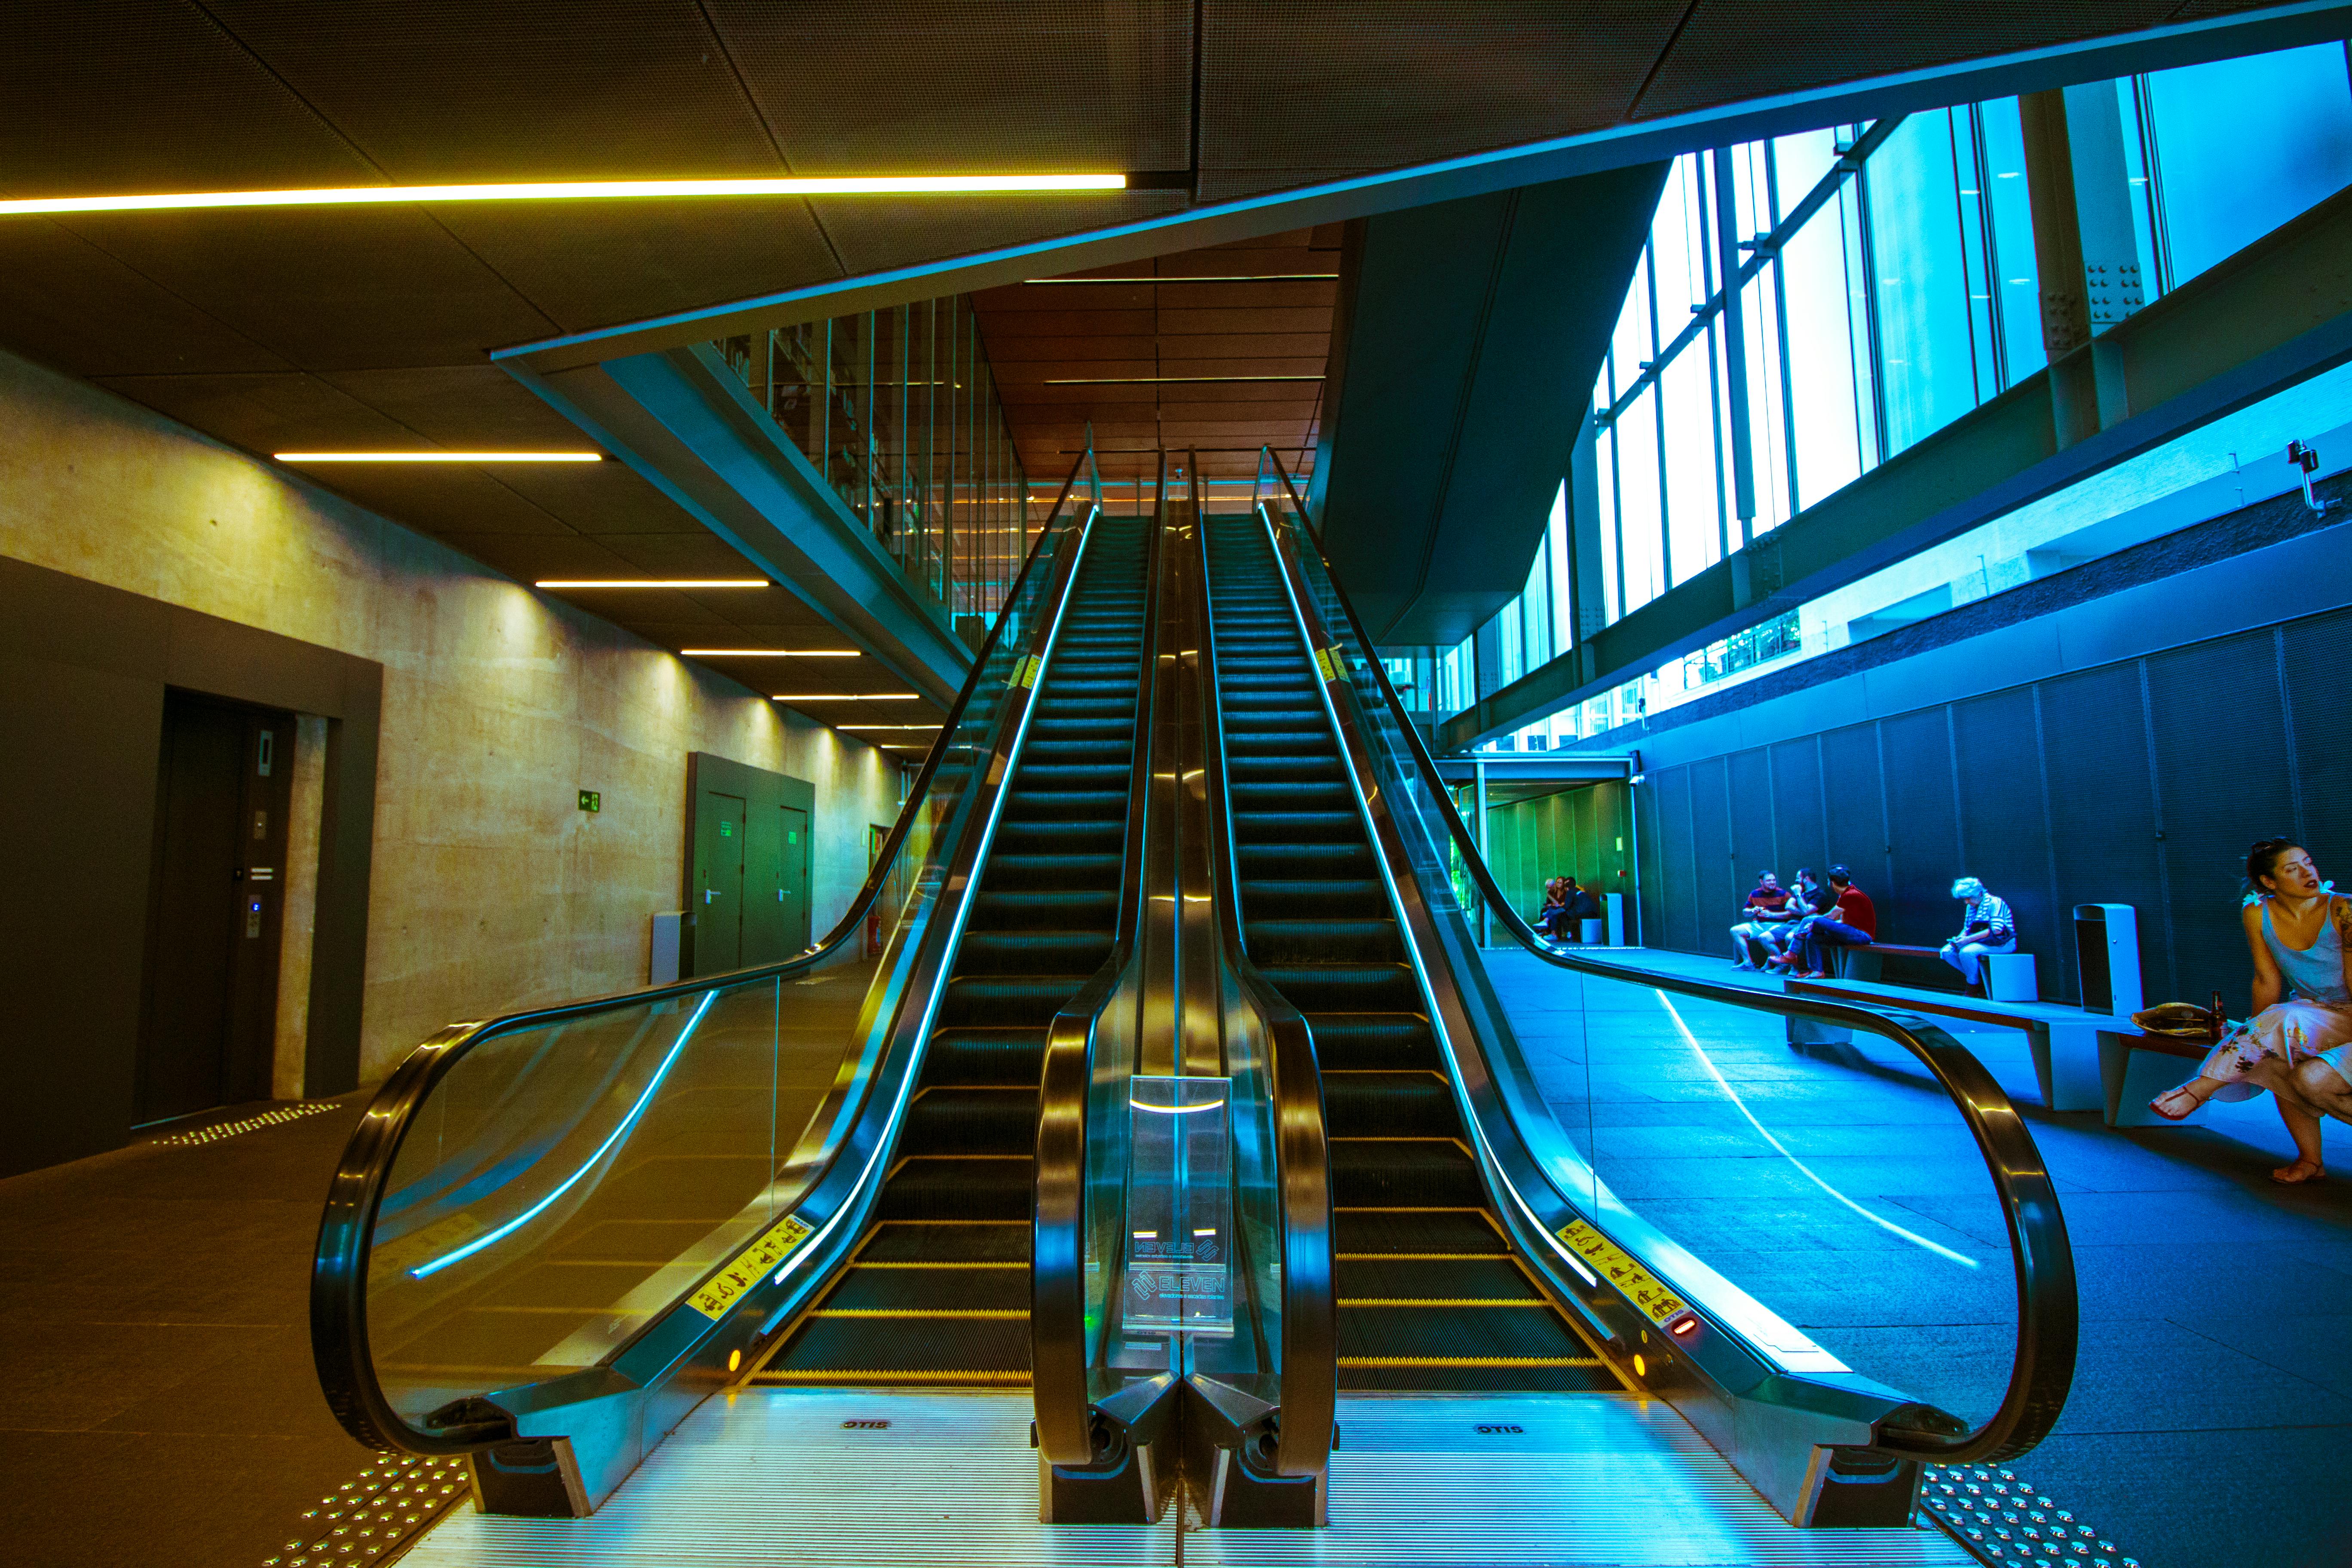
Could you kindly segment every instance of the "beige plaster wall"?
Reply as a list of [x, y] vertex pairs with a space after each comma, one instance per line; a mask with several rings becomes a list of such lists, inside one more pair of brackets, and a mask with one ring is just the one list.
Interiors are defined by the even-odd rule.
[[[411, 1047], [449, 1021], [644, 984], [652, 913], [678, 906], [687, 752], [701, 750], [810, 780], [817, 787], [813, 901], [819, 933], [835, 919], [864, 876], [867, 826], [895, 816], [896, 769], [880, 753], [583, 612], [540, 595], [438, 543], [97, 388], [0, 353], [0, 554], [379, 661], [385, 667], [362, 1070], [377, 1079]], [[576, 809], [581, 788], [602, 792], [601, 814]]]

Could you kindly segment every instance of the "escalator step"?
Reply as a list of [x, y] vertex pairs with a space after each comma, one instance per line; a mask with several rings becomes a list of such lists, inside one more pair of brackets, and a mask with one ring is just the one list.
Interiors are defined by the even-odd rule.
[[1013, 1221], [1028, 1218], [1032, 1210], [1032, 1159], [1025, 1155], [1013, 1157], [915, 1155], [902, 1161], [885, 1184], [879, 1201], [880, 1216], [885, 1219]]
[[902, 1155], [1027, 1154], [1034, 1149], [1037, 1110], [1036, 1086], [1033, 1084], [995, 1087], [940, 1086], [922, 1089], [908, 1110], [897, 1150]]
[[1359, 1307], [1378, 1302], [1462, 1299], [1512, 1300], [1542, 1300], [1542, 1295], [1514, 1260], [1500, 1257], [1489, 1258], [1341, 1258], [1337, 1268], [1337, 1292], [1342, 1307]]
[[928, 1085], [1007, 1085], [1034, 1091], [1040, 1079], [1047, 1031], [1032, 1027], [938, 1027], [931, 1037], [924, 1081]]
[[1334, 1205], [1351, 1207], [1475, 1207], [1485, 1204], [1485, 1191], [1476, 1168], [1467, 1151], [1451, 1138], [1355, 1138], [1332, 1136], [1328, 1143]]
[[1402, 963], [1375, 963], [1361, 964], [1260, 964], [1265, 974], [1302, 1012], [1401, 1012], [1415, 1010], [1421, 1000], [1412, 970]]
[[1444, 1070], [1443, 1059], [1426, 1018], [1417, 1014], [1320, 1014], [1311, 1024], [1319, 1065], [1326, 1070], [1349, 1071]]
[[1325, 1065], [1323, 1082], [1328, 1131], [1334, 1138], [1457, 1138], [1462, 1131], [1450, 1085], [1440, 1072], [1345, 1071]]
[[1044, 889], [982, 890], [976, 896], [973, 926], [996, 931], [1060, 929], [1109, 929], [1116, 925], [1118, 899], [1117, 889]]
[[1245, 945], [1252, 958], [1263, 965], [1355, 964], [1370, 959], [1394, 963], [1402, 959], [1402, 948], [1393, 921], [1383, 916], [1376, 919], [1321, 918], [1244, 921]]
[[1335, 1250], [1341, 1258], [1507, 1257], [1509, 1249], [1507, 1240], [1480, 1205], [1448, 1209], [1337, 1208], [1334, 1215]]
[[1030, 1358], [1030, 1330], [1025, 1310], [1011, 1317], [946, 1317], [929, 1315], [830, 1316], [822, 1308], [807, 1319], [792, 1340], [751, 1381], [756, 1384], [805, 1382], [1025, 1383]]
[[1599, 1359], [1549, 1301], [1534, 1296], [1507, 1305], [1466, 1305], [1475, 1298], [1444, 1299], [1425, 1307], [1340, 1307], [1338, 1315], [1339, 1352], [1344, 1360], [1428, 1358], [1459, 1361], [1591, 1362], [1599, 1372]]
[[1088, 974], [1026, 978], [1011, 976], [957, 976], [950, 981], [938, 1021], [943, 1026], [956, 1027], [971, 1026], [1046, 1027], [1063, 1005], [1085, 984]]
[[956, 963], [959, 981], [968, 976], [1060, 974], [1077, 976], [1080, 984], [1109, 957], [1114, 938], [1110, 930], [967, 930]]
[[943, 1311], [960, 1309], [1026, 1312], [1031, 1300], [1028, 1271], [1024, 1262], [974, 1264], [878, 1262], [862, 1258], [843, 1276], [819, 1309], [828, 1314], [849, 1310]]
[[872, 1228], [857, 1255], [858, 1262], [1002, 1262], [1025, 1264], [1030, 1257], [1032, 1232], [1027, 1218], [1018, 1221], [884, 1221]]

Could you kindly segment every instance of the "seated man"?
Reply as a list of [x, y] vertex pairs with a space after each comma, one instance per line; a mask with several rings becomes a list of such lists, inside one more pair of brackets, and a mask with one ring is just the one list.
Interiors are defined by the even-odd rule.
[[1973, 877], [1962, 877], [1953, 883], [1950, 895], [1964, 903], [1962, 930], [1944, 944], [1939, 955], [1960, 973], [1971, 994], [1976, 994], [1980, 984], [1982, 959], [1986, 954], [2004, 954], [2016, 951], [2016, 930], [2010, 906]]
[[1780, 886], [1775, 873], [1769, 870], [1759, 872], [1758, 884], [1748, 896], [1744, 906], [1742, 921], [1729, 929], [1735, 950], [1735, 968], [1746, 970], [1758, 967], [1761, 955], [1749, 944], [1765, 940], [1765, 933], [1792, 921], [1798, 911], [1792, 909], [1789, 894]]
[[1573, 876], [1562, 878], [1566, 902], [1558, 924], [1562, 941], [1581, 942], [1584, 921], [1601, 919], [1601, 906], [1593, 894], [1581, 887]]
[[1875, 923], [1874, 904], [1865, 892], [1853, 885], [1849, 868], [1841, 864], [1830, 868], [1828, 891], [1832, 900], [1822, 913], [1801, 922], [1797, 942], [1791, 953], [1776, 962], [1799, 978], [1819, 978], [1826, 972], [1830, 947], [1868, 945], [1874, 941]]

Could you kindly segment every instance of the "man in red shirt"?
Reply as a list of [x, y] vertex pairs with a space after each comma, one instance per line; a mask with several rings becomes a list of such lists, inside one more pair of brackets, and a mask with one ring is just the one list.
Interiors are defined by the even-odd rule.
[[1754, 967], [1755, 953], [1749, 942], [1763, 940], [1767, 932], [1795, 918], [1789, 894], [1781, 888], [1775, 874], [1768, 870], [1759, 873], [1759, 883], [1747, 898], [1742, 921], [1730, 928], [1736, 956], [1735, 968], [1746, 969]]
[[1853, 884], [1850, 870], [1843, 864], [1831, 867], [1828, 880], [1836, 899], [1833, 909], [1806, 921], [1791, 953], [1771, 961], [1799, 978], [1818, 978], [1825, 971], [1828, 947], [1868, 945], [1875, 939], [1875, 908], [1867, 894]]

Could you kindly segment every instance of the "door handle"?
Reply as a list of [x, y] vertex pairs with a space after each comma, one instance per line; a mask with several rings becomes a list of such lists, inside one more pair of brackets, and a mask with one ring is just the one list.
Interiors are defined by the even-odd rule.
[[719, 895], [716, 889], [705, 889], [705, 900], [706, 906], [714, 900]]

